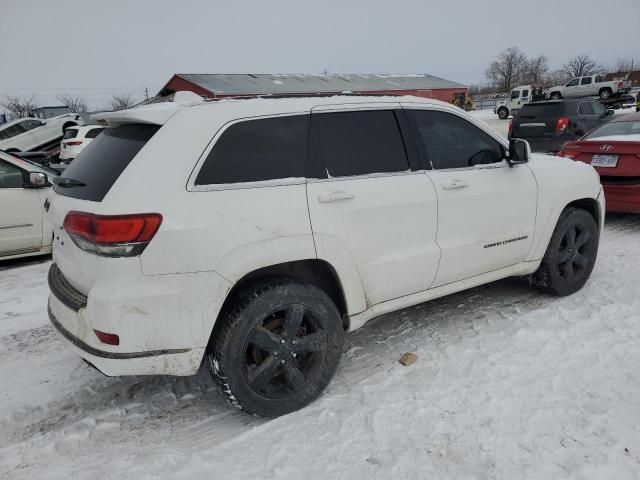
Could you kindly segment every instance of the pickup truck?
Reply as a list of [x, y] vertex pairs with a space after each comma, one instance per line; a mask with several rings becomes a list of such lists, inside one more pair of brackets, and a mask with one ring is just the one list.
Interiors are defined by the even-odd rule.
[[616, 80], [614, 81], [605, 81], [603, 76], [599, 75], [590, 75], [571, 79], [564, 85], [551, 87], [549, 90], [549, 98], [555, 100], [565, 98], [574, 98], [590, 96], [599, 96], [602, 100], [606, 100], [612, 97], [621, 95], [627, 92], [631, 85], [629, 81]]
[[84, 124], [82, 118], [77, 113], [71, 113], [50, 118], [45, 120], [31, 117], [22, 118], [0, 125], [0, 149], [10, 153], [13, 152], [24, 152], [47, 148], [57, 144], [64, 134], [65, 130], [70, 127]]

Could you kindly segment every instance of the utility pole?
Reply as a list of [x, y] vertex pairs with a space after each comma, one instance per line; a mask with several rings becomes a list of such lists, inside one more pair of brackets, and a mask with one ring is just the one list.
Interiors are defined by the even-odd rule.
[[146, 86], [145, 89], [145, 100], [148, 100], [149, 98], [148, 92], [148, 88]]

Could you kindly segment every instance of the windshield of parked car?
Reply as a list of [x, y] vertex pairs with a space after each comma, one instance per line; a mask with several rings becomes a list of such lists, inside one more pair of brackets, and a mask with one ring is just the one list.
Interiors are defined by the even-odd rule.
[[618, 122], [609, 122], [597, 128], [585, 136], [584, 139], [595, 139], [601, 137], [636, 135], [640, 135], [640, 121], [622, 121]]

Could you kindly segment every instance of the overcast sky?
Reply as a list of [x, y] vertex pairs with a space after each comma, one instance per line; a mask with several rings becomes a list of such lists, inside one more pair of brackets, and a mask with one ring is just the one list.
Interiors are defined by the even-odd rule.
[[[84, 95], [93, 107], [104, 106], [112, 93], [130, 93], [141, 99], [146, 86], [152, 95], [175, 73], [321, 73], [325, 68], [331, 73], [428, 73], [466, 84], [484, 82], [484, 70], [501, 50], [515, 45], [529, 55], [546, 54], [552, 67], [559, 67], [570, 57], [585, 52], [604, 64], [615, 64], [617, 59], [634, 57], [640, 65], [640, 0], [469, 0], [353, 1], [315, 0], [221, 1], [211, 0], [0, 0], [0, 95], [36, 95], [40, 104], [56, 104], [55, 95], [66, 93]], [[615, 21], [607, 23], [608, 11]]]

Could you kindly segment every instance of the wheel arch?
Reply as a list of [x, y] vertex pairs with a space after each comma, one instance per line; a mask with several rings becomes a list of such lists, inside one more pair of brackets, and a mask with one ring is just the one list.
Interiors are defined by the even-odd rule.
[[575, 200], [567, 204], [562, 210], [563, 211], [569, 208], [576, 208], [583, 209], [590, 213], [594, 219], [599, 230], [600, 229], [602, 217], [602, 213], [599, 204], [596, 199], [592, 198], [583, 198], [581, 199]]
[[223, 324], [219, 320], [232, 308], [241, 294], [255, 285], [276, 278], [286, 278], [303, 283], [314, 285], [324, 291], [335, 303], [342, 317], [344, 326], [347, 330], [349, 326], [347, 299], [338, 274], [331, 264], [323, 260], [315, 258], [300, 260], [290, 261], [258, 268], [247, 273], [234, 283], [227, 295], [218, 314], [214, 328], [214, 336], [216, 331]]

